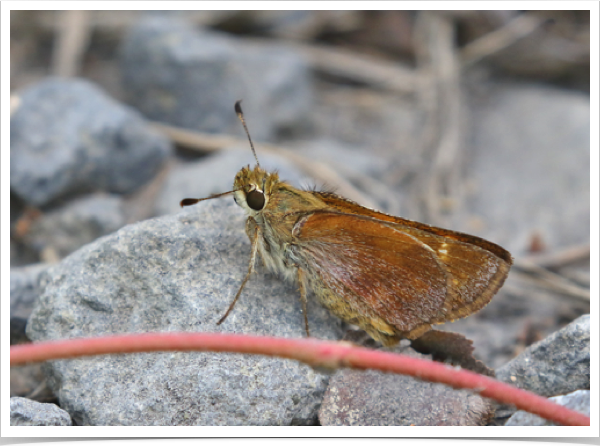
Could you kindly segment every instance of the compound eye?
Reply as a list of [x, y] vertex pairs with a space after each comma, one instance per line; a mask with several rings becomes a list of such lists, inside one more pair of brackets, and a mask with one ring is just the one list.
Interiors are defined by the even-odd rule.
[[248, 205], [252, 210], [258, 211], [262, 210], [265, 204], [265, 198], [264, 193], [256, 190], [252, 190], [247, 194], [246, 199]]

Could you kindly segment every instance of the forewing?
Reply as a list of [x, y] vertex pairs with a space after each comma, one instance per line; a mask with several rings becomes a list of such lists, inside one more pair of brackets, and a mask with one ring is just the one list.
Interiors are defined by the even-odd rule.
[[494, 255], [509, 266], [512, 264], [512, 258], [509, 252], [500, 246], [481, 238], [471, 235], [459, 232], [432, 226], [422, 223], [387, 214], [371, 209], [362, 206], [344, 198], [328, 192], [314, 192], [317, 196], [333, 210], [340, 213], [358, 215], [374, 218], [376, 220], [398, 224], [407, 229], [415, 229], [414, 234], [428, 234], [463, 243], [470, 246], [476, 246]]
[[294, 231], [297, 253], [310, 268], [319, 275], [326, 286], [351, 304], [356, 299], [360, 299], [388, 323], [403, 331], [409, 331], [415, 327], [442, 317], [449, 309], [445, 306], [447, 291], [447, 274], [431, 248], [414, 236], [393, 225], [367, 217], [333, 212], [317, 212], [301, 219]]
[[482, 308], [488, 303], [504, 282], [512, 264], [512, 257], [508, 251], [498, 245], [478, 237], [382, 213], [359, 205], [351, 201], [330, 193], [322, 192], [314, 193], [336, 212], [374, 219], [380, 222], [387, 222], [402, 231], [413, 236], [431, 248], [446, 271], [448, 278], [447, 301], [445, 307], [449, 310], [441, 317], [430, 322], [440, 323], [466, 316]]

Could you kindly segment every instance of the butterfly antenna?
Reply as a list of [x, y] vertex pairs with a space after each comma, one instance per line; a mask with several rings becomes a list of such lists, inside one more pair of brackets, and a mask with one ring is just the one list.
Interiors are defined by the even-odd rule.
[[190, 206], [197, 203], [201, 201], [217, 198], [230, 194], [231, 194], [241, 189], [239, 188], [231, 191], [225, 192], [224, 193], [214, 194], [208, 197], [204, 198], [186, 198], [182, 200], [181, 199], [180, 205], [181, 207]]
[[241, 107], [241, 100], [238, 100], [235, 104], [235, 111], [243, 126], [248, 138], [251, 148], [252, 151], [256, 161], [257, 166], [260, 167], [260, 165], [249, 133], [243, 114]]

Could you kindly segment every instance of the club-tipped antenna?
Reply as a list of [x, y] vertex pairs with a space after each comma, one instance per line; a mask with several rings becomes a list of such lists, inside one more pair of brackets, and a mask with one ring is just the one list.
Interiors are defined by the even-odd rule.
[[238, 100], [235, 104], [235, 111], [243, 126], [248, 138], [251, 148], [252, 151], [256, 161], [257, 166], [261, 167], [260, 166], [250, 135], [246, 124], [245, 121], [241, 107], [241, 100]]
[[180, 201], [180, 206], [183, 207], [190, 206], [195, 204], [201, 201], [217, 198], [230, 194], [231, 194], [239, 190], [240, 190], [240, 188], [230, 191], [211, 195], [211, 196], [204, 198], [186, 198]]

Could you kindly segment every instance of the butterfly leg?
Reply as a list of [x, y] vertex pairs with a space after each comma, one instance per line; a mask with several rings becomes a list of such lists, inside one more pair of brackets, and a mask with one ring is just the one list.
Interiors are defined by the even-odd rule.
[[304, 273], [299, 266], [297, 269], [297, 274], [299, 285], [302, 308], [302, 311], [304, 316], [305, 328], [307, 337], [310, 337], [310, 335], [307, 314], [307, 296], [305, 284], [304, 279]]
[[224, 322], [227, 317], [235, 305], [245, 285], [249, 279], [254, 269], [255, 262], [258, 251], [259, 231], [258, 226], [255, 226], [254, 234], [252, 240], [252, 245], [251, 256], [250, 260], [247, 274], [244, 279], [234, 299], [227, 310], [225, 314], [216, 324], [219, 325]]

